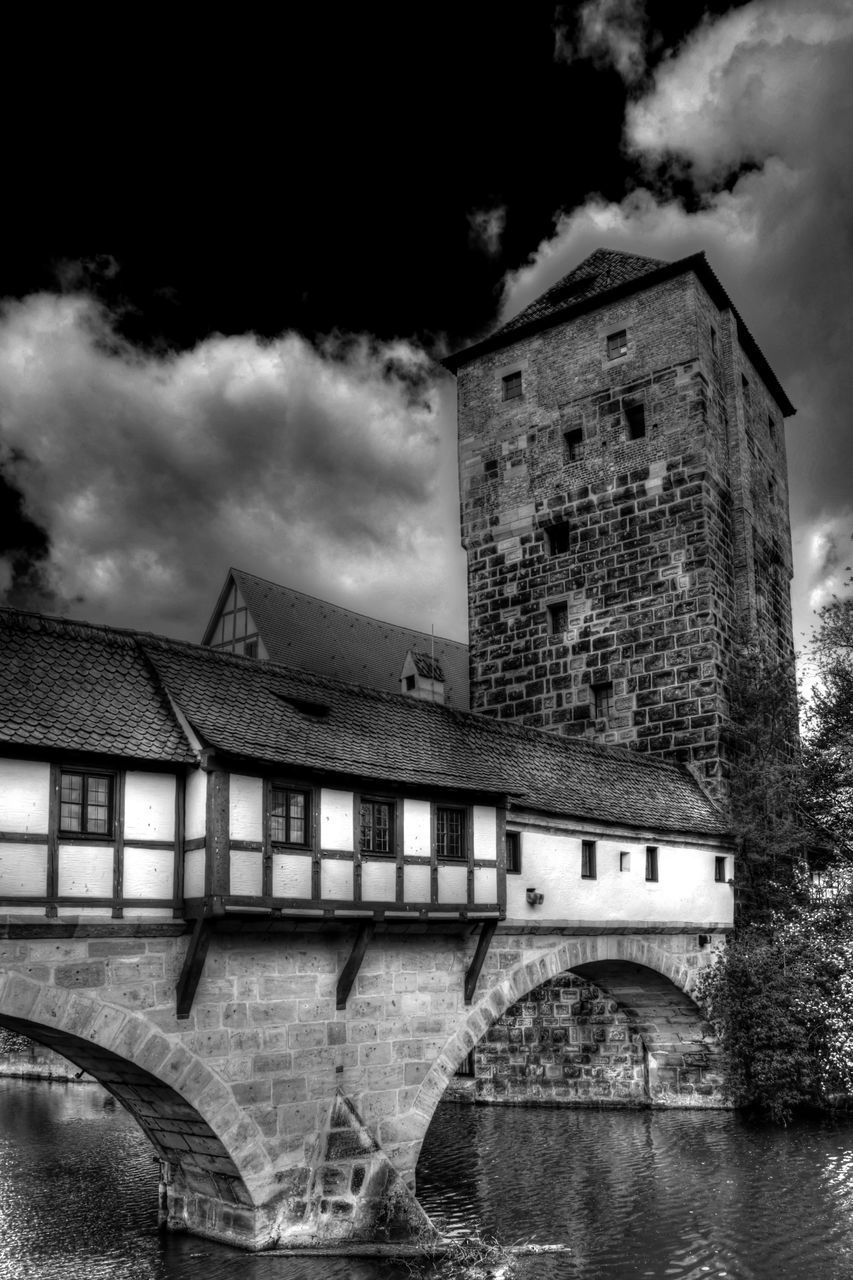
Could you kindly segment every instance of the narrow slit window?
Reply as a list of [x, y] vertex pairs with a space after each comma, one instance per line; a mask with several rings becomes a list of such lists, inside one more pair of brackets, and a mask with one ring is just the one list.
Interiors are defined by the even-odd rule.
[[466, 838], [466, 810], [457, 808], [436, 807], [436, 835], [437, 857], [463, 860], [467, 857]]
[[595, 841], [582, 841], [581, 846], [581, 878], [588, 879], [596, 879], [596, 845]]
[[630, 872], [630, 858], [631, 856], [629, 851], [621, 851], [619, 856], [620, 862], [619, 866], [620, 872]]
[[768, 415], [768, 431], [771, 442], [775, 444], [776, 440], [776, 428], [772, 416]]
[[546, 531], [549, 556], [554, 556], [568, 553], [570, 542], [570, 527], [568, 521], [550, 526]]
[[718, 343], [716, 330], [712, 324], [710, 331], [710, 342], [712, 355], [716, 357], [718, 353]]
[[548, 606], [549, 626], [549, 633], [555, 637], [562, 637], [567, 630], [568, 626], [568, 608], [567, 603], [563, 601]]
[[646, 855], [645, 880], [651, 882], [658, 882], [658, 848], [655, 846], [646, 846]]
[[507, 375], [502, 378], [502, 397], [504, 401], [521, 398], [523, 394], [522, 381], [522, 373], [519, 371]]
[[643, 404], [633, 404], [625, 407], [625, 415], [627, 427], [627, 438], [632, 441], [644, 438], [646, 434], [646, 425], [645, 408]]
[[620, 330], [607, 336], [607, 353], [609, 361], [627, 355], [627, 330]]
[[609, 722], [613, 713], [613, 683], [604, 683], [592, 686], [593, 714], [595, 719]]
[[309, 812], [308, 795], [304, 792], [273, 786], [270, 795], [270, 839], [273, 844], [283, 844], [304, 846], [308, 843], [309, 829]]
[[583, 432], [582, 428], [575, 428], [564, 432], [564, 452], [566, 462], [573, 463], [582, 460], [583, 456]]
[[506, 832], [506, 870], [507, 874], [520, 874], [521, 870], [521, 834], [518, 832]]
[[714, 878], [716, 883], [725, 883], [727, 878], [726, 875], [726, 860], [725, 856], [715, 856], [714, 863]]

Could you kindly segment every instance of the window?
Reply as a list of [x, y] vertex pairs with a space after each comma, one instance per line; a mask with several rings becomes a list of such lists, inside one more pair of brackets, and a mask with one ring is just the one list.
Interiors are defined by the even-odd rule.
[[607, 336], [607, 358], [611, 360], [627, 355], [627, 330], [620, 330]]
[[595, 841], [582, 841], [581, 846], [581, 877], [587, 879], [596, 879], [596, 845]]
[[462, 1061], [456, 1071], [456, 1076], [464, 1078], [473, 1078], [475, 1075], [475, 1053], [472, 1049]]
[[256, 637], [245, 641], [244, 652], [245, 656], [253, 658], [258, 658], [258, 641]]
[[710, 341], [712, 356], [716, 357], [718, 353], [717, 331], [712, 324], [710, 331]]
[[776, 440], [775, 430], [776, 430], [774, 421], [772, 416], [768, 415], [768, 429], [771, 442], [775, 444]]
[[309, 842], [310, 814], [309, 793], [272, 786], [270, 794], [270, 839], [272, 843], [306, 846]]
[[361, 853], [394, 854], [394, 805], [391, 801], [368, 799], [362, 799], [360, 806], [360, 841], [359, 845]]
[[465, 859], [467, 855], [466, 840], [467, 810], [458, 808], [436, 807], [436, 849], [438, 858]]
[[569, 551], [570, 527], [568, 521], [548, 527], [546, 531], [549, 556], [564, 554]]
[[726, 883], [726, 860], [725, 856], [715, 856], [714, 863], [714, 878], [716, 883]]
[[405, 677], [405, 688], [407, 692], [409, 692], [415, 689], [417, 681], [415, 675], [410, 674]]
[[522, 397], [523, 392], [522, 387], [522, 373], [518, 371], [502, 377], [502, 397], [504, 401]]
[[548, 606], [549, 624], [549, 631], [552, 636], [562, 636], [568, 628], [568, 608], [567, 603], [563, 601]]
[[593, 715], [596, 720], [604, 720], [609, 722], [613, 712], [613, 683], [605, 683], [592, 686], [593, 708]]
[[507, 874], [521, 874], [521, 834], [518, 832], [506, 832], [506, 870]]
[[60, 831], [64, 833], [97, 836], [109, 836], [111, 832], [113, 777], [109, 775], [81, 772], [62, 771], [60, 793]]
[[627, 438], [632, 441], [644, 438], [646, 434], [645, 409], [644, 404], [632, 404], [625, 406], [625, 415], [627, 427]]
[[658, 848], [654, 846], [646, 846], [646, 858], [645, 877], [646, 881], [658, 881]]
[[630, 858], [631, 856], [629, 851], [620, 851], [620, 867], [619, 865], [620, 872], [630, 872]]
[[582, 428], [574, 428], [564, 433], [564, 448], [565, 460], [570, 463], [580, 461], [583, 457], [583, 432]]

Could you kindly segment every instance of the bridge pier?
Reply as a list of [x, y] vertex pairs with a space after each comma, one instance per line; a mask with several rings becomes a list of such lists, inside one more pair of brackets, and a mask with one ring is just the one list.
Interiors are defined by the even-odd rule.
[[176, 1017], [175, 988], [189, 941], [183, 926], [89, 925], [81, 921], [72, 936], [21, 936], [0, 941], [0, 1023], [53, 1047], [99, 1080], [137, 1118], [163, 1165], [161, 1203], [167, 1224], [249, 1249], [422, 1236], [433, 1228], [414, 1197], [416, 1161], [433, 1112], [460, 1063], [502, 1015], [537, 986], [569, 970], [588, 973], [630, 1006], [630, 1017], [645, 1028], [662, 1076], [672, 1044], [705, 1044], [700, 1015], [689, 995], [698, 972], [712, 957], [693, 932], [497, 933], [469, 1006], [463, 988], [477, 942], [474, 935], [377, 932], [367, 948], [345, 1009], [336, 1008], [338, 979], [352, 952], [355, 926], [328, 933], [283, 931], [214, 932], [189, 1018]]

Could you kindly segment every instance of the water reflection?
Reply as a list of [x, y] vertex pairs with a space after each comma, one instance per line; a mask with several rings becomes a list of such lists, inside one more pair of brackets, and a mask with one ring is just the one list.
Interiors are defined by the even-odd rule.
[[[847, 1280], [853, 1273], [853, 1121], [818, 1121], [786, 1130], [754, 1126], [729, 1113], [567, 1111], [448, 1106], [437, 1111], [419, 1166], [419, 1195], [426, 1209], [459, 1235], [476, 1227], [505, 1241], [565, 1242], [571, 1252], [520, 1260], [521, 1280], [633, 1280], [640, 1277], [672, 1277], [676, 1280], [769, 1280], [821, 1276], [821, 1280]], [[146, 1139], [123, 1111], [103, 1108], [103, 1093], [94, 1086], [41, 1084], [0, 1080], [0, 1280], [178, 1280], [404, 1280], [408, 1268], [365, 1260], [296, 1259], [252, 1256], [190, 1236], [161, 1234], [156, 1228], [156, 1171]]]

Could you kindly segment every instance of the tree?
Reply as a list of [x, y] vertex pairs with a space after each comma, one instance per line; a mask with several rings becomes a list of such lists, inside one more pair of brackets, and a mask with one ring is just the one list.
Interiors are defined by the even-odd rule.
[[[830, 865], [853, 869], [853, 596], [835, 598], [818, 612], [818, 624], [811, 651], [816, 678], [806, 716], [806, 739], [805, 762], [811, 813], [824, 835]], [[852, 579], [845, 586], [853, 589]]]

